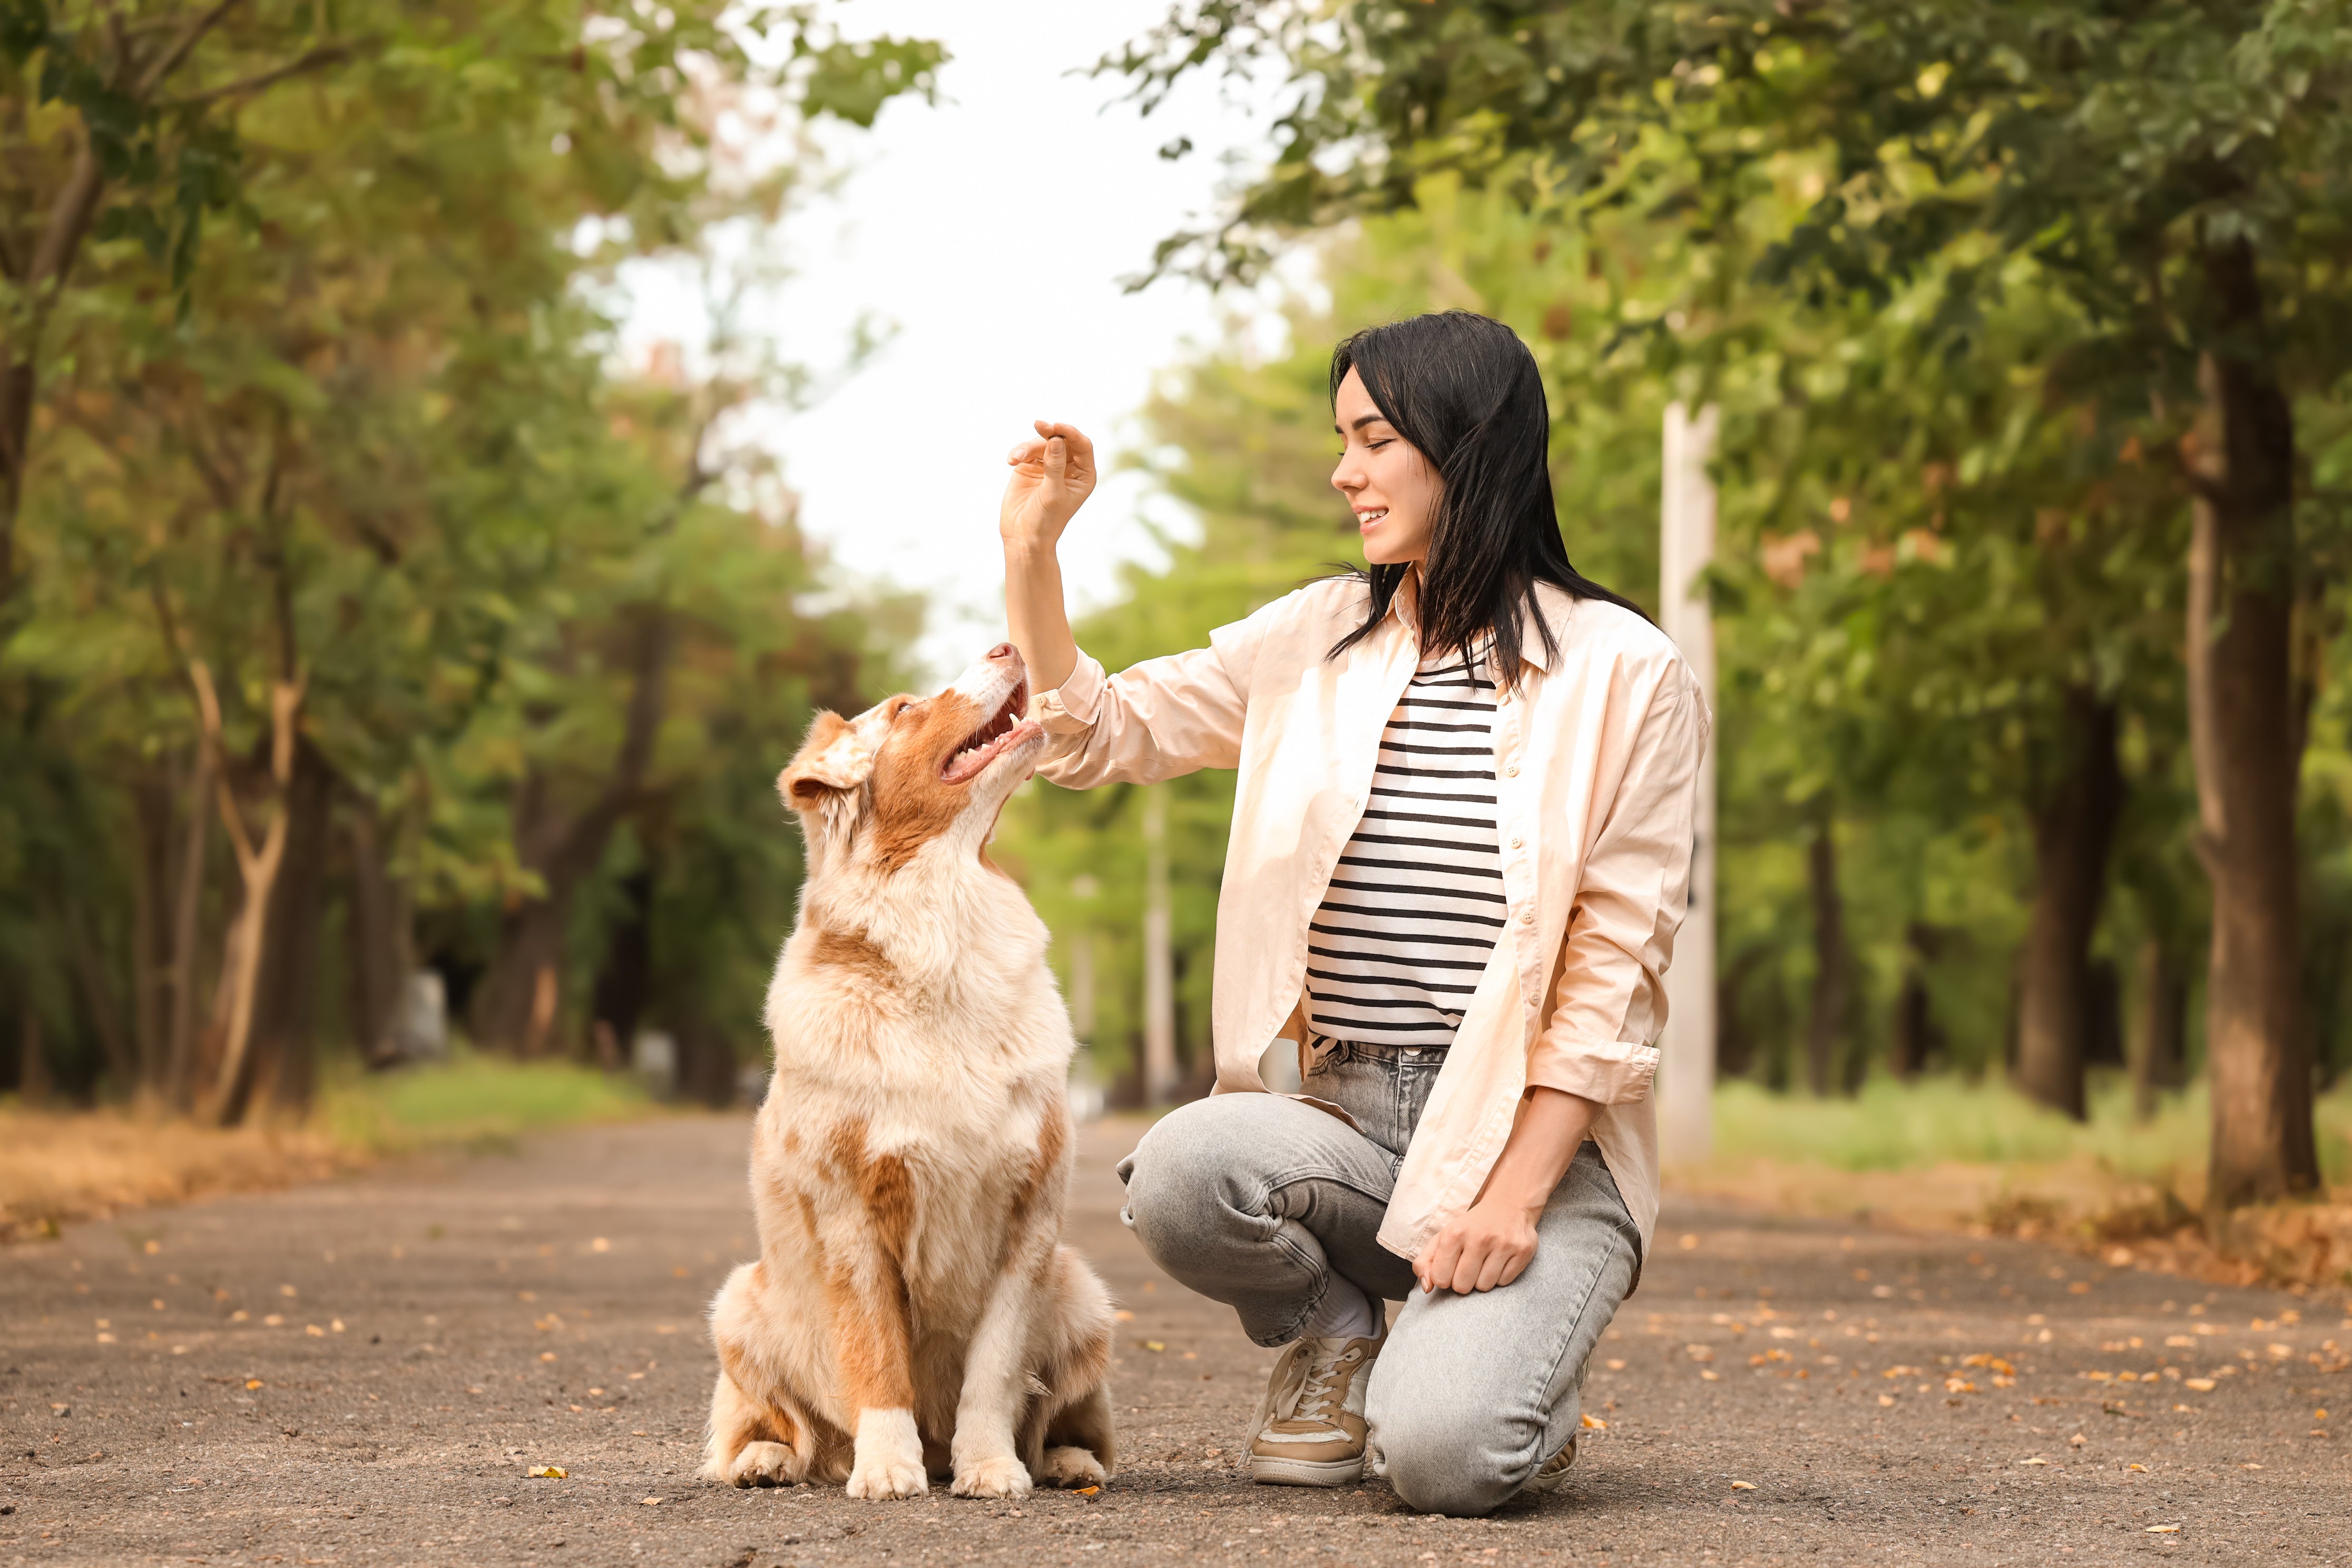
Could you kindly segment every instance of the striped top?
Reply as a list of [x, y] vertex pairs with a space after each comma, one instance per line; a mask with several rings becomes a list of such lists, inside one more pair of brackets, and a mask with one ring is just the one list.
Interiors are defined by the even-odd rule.
[[1317, 1035], [1348, 1041], [1448, 1047], [1506, 921], [1498, 835], [1492, 733], [1496, 698], [1487, 649], [1465, 658], [1459, 652], [1419, 668], [1383, 732], [1367, 808], [1342, 854], [1309, 929], [1307, 980], [1309, 1022]]

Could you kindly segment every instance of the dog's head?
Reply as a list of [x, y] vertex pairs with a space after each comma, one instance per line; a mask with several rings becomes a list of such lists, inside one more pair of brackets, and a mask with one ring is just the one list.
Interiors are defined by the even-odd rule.
[[782, 798], [803, 817], [812, 853], [812, 875], [840, 863], [844, 854], [895, 871], [931, 843], [947, 840], [951, 853], [982, 847], [1006, 797], [1031, 774], [1046, 741], [1041, 725], [1024, 717], [1029, 696], [1024, 662], [1012, 644], [1000, 644], [932, 698], [895, 695], [850, 721], [828, 711], [817, 715], [802, 747], [778, 780]]

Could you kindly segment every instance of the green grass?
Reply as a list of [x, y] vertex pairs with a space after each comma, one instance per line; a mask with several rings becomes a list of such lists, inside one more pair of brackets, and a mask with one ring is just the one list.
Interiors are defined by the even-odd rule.
[[560, 1059], [525, 1062], [459, 1049], [444, 1062], [339, 1079], [322, 1095], [318, 1116], [320, 1124], [340, 1146], [380, 1154], [434, 1145], [457, 1145], [485, 1152], [510, 1151], [520, 1134], [537, 1130], [641, 1119], [660, 1110], [634, 1081]]
[[[2203, 1164], [2208, 1148], [2208, 1107], [2202, 1084], [2164, 1098], [2155, 1116], [2144, 1123], [2132, 1118], [2128, 1086], [2118, 1073], [2094, 1075], [2089, 1121], [2079, 1124], [2021, 1096], [1997, 1079], [1924, 1079], [1909, 1083], [1877, 1078], [1853, 1099], [1779, 1095], [1749, 1083], [1735, 1080], [1719, 1086], [1715, 1099], [1717, 1158], [1819, 1164], [1851, 1171], [1904, 1171], [1955, 1162], [1972, 1164], [2059, 1163], [2084, 1156], [2119, 1175], [2155, 1180]], [[2330, 1182], [2343, 1182], [2352, 1165], [2352, 1082], [2320, 1100], [2318, 1113], [2322, 1164]]]

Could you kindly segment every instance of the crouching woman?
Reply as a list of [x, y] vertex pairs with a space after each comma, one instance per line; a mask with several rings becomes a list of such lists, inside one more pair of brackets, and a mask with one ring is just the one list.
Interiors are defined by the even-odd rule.
[[[1415, 1509], [1471, 1516], [1559, 1483], [1574, 1457], [1587, 1358], [1637, 1278], [1658, 1207], [1653, 1081], [1672, 940], [1685, 906], [1697, 773], [1711, 719], [1690, 669], [1640, 611], [1576, 573], [1562, 546], [1546, 462], [1549, 411], [1532, 356], [1500, 323], [1454, 311], [1369, 329], [1338, 348], [1330, 378], [1340, 458], [1330, 480], [1356, 513], [1365, 569], [1303, 587], [1211, 636], [1209, 646], [1108, 674], [1073, 643], [1055, 546], [1096, 477], [1087, 438], [1058, 424], [1017, 447], [1001, 520], [1012, 633], [1031, 668], [1051, 746], [1041, 772], [1062, 786], [1152, 783], [1210, 766], [1239, 770], [1215, 941], [1216, 1093], [1160, 1120], [1122, 1166], [1129, 1221], [1159, 1265], [1187, 1287], [1234, 1307], [1254, 1342], [1286, 1347], [1259, 1412], [1247, 1461], [1259, 1482], [1337, 1486], [1378, 1474]], [[1297, 1041], [1303, 1094], [1267, 1093], [1260, 1067], [1278, 1040]]]

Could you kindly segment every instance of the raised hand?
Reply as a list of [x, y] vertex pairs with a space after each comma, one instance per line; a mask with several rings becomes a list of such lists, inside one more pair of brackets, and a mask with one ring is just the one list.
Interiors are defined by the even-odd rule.
[[1000, 509], [1000, 533], [1008, 547], [1052, 549], [1068, 521], [1096, 487], [1099, 474], [1091, 441], [1073, 426], [1036, 420], [1036, 437], [1017, 443], [1007, 456], [1012, 473]]

